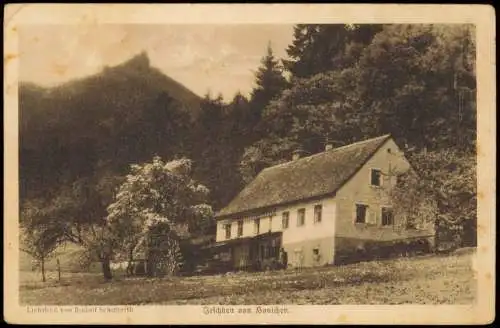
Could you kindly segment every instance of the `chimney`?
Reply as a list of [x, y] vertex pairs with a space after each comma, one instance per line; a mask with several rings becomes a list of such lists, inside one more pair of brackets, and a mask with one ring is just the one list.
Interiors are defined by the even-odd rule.
[[329, 151], [329, 150], [333, 149], [333, 145], [331, 141], [327, 138], [326, 137], [325, 146], [325, 151]]
[[302, 154], [303, 154], [303, 150], [299, 148], [295, 150], [292, 154], [292, 161], [294, 161], [300, 159]]

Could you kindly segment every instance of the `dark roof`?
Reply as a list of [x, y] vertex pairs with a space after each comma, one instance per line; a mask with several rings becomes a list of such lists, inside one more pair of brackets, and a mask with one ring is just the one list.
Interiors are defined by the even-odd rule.
[[391, 135], [386, 135], [329, 150], [317, 154], [267, 168], [260, 172], [255, 179], [242, 190], [227, 206], [217, 213], [215, 217], [224, 217], [250, 211], [312, 198], [334, 193], [359, 170], [374, 153], [389, 139]]

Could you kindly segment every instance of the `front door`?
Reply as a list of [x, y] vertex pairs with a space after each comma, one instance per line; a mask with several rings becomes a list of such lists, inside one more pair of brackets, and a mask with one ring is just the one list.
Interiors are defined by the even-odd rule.
[[234, 257], [233, 255], [234, 267], [237, 269], [242, 269], [246, 268], [249, 264], [249, 247], [246, 243], [242, 245], [236, 246], [234, 249]]
[[279, 250], [281, 247], [281, 238], [277, 237], [278, 238], [268, 238], [261, 240], [255, 240], [250, 243], [249, 248], [249, 261], [253, 268], [258, 270], [262, 269], [263, 262], [275, 261], [279, 260]]

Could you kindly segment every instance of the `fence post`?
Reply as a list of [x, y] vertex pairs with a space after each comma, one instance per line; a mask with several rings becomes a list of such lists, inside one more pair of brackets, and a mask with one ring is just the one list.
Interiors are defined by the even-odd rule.
[[61, 273], [60, 262], [59, 258], [57, 258], [57, 262], [58, 278], [58, 282], [60, 282], [61, 278]]

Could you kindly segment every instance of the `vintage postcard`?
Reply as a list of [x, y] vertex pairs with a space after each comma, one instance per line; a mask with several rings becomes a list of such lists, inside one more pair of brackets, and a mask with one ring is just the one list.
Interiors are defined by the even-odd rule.
[[4, 150], [4, 286], [5, 320], [10, 323], [163, 324], [483, 324], [494, 321], [496, 144], [494, 8], [485, 5], [181, 4], [15, 4], [4, 9]]

